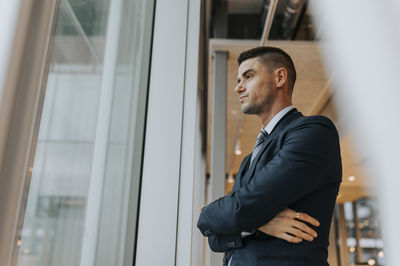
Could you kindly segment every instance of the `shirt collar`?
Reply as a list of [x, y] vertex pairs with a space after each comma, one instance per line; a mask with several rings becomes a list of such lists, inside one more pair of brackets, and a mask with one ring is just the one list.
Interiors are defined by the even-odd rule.
[[291, 110], [294, 109], [294, 106], [292, 105], [283, 109], [274, 116], [271, 120], [264, 128], [267, 132], [269, 134], [270, 134], [279, 121]]

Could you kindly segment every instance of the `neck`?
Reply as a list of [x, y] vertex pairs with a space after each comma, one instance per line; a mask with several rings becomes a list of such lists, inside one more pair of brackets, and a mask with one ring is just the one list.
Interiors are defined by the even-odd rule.
[[263, 126], [264, 127], [270, 122], [275, 115], [285, 108], [292, 105], [292, 102], [290, 101], [279, 101], [281, 102], [276, 102], [270, 106], [269, 110], [261, 113], [259, 114], [258, 115]]

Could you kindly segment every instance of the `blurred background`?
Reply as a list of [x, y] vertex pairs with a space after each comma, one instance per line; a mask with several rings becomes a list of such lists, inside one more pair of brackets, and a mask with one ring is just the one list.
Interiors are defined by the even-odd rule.
[[281, 47], [293, 58], [298, 75], [293, 96], [294, 106], [305, 115], [325, 115], [334, 122], [339, 131], [343, 165], [343, 180], [338, 196], [330, 235], [329, 262], [331, 266], [364, 265], [396, 265], [399, 230], [395, 224], [400, 215], [396, 210], [398, 179], [397, 159], [399, 127], [396, 106], [399, 62], [397, 49], [400, 21], [394, 18], [400, 4], [390, 0], [384, 5], [360, 1], [269, 0], [173, 0], [169, 1], [111, 0], [18, 0], [0, 4], [3, 42], [0, 47], [0, 181], [0, 264], [7, 266], [196, 265], [213, 266], [222, 264], [222, 254], [212, 253], [195, 225], [202, 206], [230, 192], [242, 159], [252, 151], [260, 127], [259, 118], [242, 114], [236, 93], [237, 57], [242, 51], [259, 46]]

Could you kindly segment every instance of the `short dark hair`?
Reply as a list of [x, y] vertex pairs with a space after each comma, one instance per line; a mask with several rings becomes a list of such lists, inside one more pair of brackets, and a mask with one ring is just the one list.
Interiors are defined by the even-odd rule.
[[275, 69], [282, 67], [286, 68], [288, 73], [288, 94], [292, 95], [293, 90], [296, 79], [296, 72], [294, 64], [290, 56], [286, 52], [279, 48], [273, 47], [258, 47], [242, 52], [239, 56], [237, 60], [239, 65], [244, 61], [253, 58], [258, 58], [260, 62], [264, 64], [271, 73]]

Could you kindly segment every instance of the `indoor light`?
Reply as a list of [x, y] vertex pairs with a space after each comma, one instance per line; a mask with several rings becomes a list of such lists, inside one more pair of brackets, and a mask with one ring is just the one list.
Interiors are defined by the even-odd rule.
[[240, 141], [238, 140], [235, 145], [235, 155], [241, 155], [242, 153], [240, 145]]

